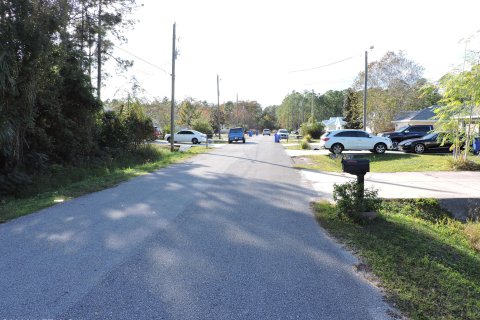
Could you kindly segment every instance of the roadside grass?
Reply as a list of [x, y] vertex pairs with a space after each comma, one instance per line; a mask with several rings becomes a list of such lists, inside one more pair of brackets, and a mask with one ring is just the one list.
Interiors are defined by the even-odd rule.
[[301, 145], [299, 144], [294, 144], [296, 145], [285, 146], [284, 145], [285, 149], [292, 150], [302, 150]]
[[28, 214], [53, 205], [59, 202], [67, 201], [82, 195], [105, 189], [127, 180], [156, 170], [167, 166], [171, 164], [180, 162], [193, 156], [207, 151], [206, 147], [193, 147], [185, 152], [170, 152], [168, 146], [150, 145], [136, 153], [124, 153], [114, 158], [105, 159], [101, 162], [94, 164], [87, 164], [75, 167], [53, 166], [49, 172], [33, 177], [33, 183], [25, 188], [17, 197], [6, 198], [0, 201], [0, 223]]
[[[410, 215], [405, 202], [411, 201], [410, 208], [422, 207], [414, 200], [385, 200], [379, 212], [379, 219], [366, 225], [360, 225], [338, 217], [335, 206], [327, 202], [314, 203], [315, 215], [321, 226], [347, 247], [358, 254], [366, 269], [372, 273], [384, 289], [388, 300], [405, 315], [412, 319], [480, 319], [480, 252], [476, 251], [469, 232], [478, 240], [480, 231], [479, 222], [466, 224], [446, 218], [438, 219], [424, 219], [416, 215]], [[432, 213], [423, 212], [426, 217], [432, 217]]]
[[[370, 172], [406, 172], [429, 171], [452, 171], [452, 154], [424, 154], [420, 155], [414, 154], [384, 154], [380, 155], [374, 154], [355, 154], [354, 158], [365, 158], [370, 160]], [[307, 155], [303, 157], [312, 159], [315, 164], [311, 165], [296, 165], [297, 168], [318, 170], [325, 171], [342, 172], [341, 157], [332, 159], [330, 155]], [[470, 157], [469, 159], [480, 165], [480, 157]]]

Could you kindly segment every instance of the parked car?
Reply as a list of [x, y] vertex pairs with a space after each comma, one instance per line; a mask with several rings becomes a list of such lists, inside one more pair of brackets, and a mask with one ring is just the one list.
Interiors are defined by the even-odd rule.
[[[174, 134], [174, 142], [179, 142], [181, 143], [190, 142], [193, 144], [198, 144], [203, 142], [205, 143], [207, 138], [206, 134], [204, 134], [198, 131], [192, 130], [181, 130]], [[170, 138], [171, 136], [170, 134], [166, 134], [164, 139], [170, 142]]]
[[270, 129], [263, 129], [263, 136], [267, 135], [270, 136], [271, 134], [271, 133]]
[[452, 146], [452, 142], [446, 141], [442, 146], [442, 140], [441, 133], [434, 132], [421, 137], [421, 138], [405, 140], [398, 144], [398, 150], [406, 152], [413, 152], [419, 154], [421, 154], [427, 151], [436, 152], [446, 152], [450, 151], [450, 147]]
[[285, 129], [280, 129], [277, 131], [277, 135], [278, 134], [280, 139], [288, 139], [289, 134], [287, 130]]
[[161, 130], [156, 126], [154, 126], [154, 130], [153, 135], [155, 139], [159, 139], [161, 136]]
[[387, 150], [392, 148], [392, 142], [389, 138], [370, 135], [370, 134], [362, 130], [348, 129], [344, 129], [342, 130], [336, 130], [327, 132], [321, 136], [320, 143], [320, 147], [326, 149], [335, 154], [338, 154], [345, 150], [368, 150], [379, 154], [383, 154]]
[[393, 148], [397, 147], [398, 143], [405, 140], [417, 138], [421, 138], [433, 130], [433, 125], [408, 125], [403, 127], [402, 127], [397, 130], [393, 132], [389, 132], [379, 133], [378, 136], [390, 138], [393, 144]]
[[229, 130], [228, 137], [228, 143], [237, 142], [241, 141], [244, 143], [245, 143], [245, 139], [244, 132], [243, 128], [239, 127], [240, 128], [232, 128]]

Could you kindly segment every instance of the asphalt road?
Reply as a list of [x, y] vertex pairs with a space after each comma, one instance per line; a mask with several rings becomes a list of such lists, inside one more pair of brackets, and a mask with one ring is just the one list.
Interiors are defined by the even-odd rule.
[[314, 221], [308, 202], [317, 195], [297, 170], [291, 168], [291, 161], [281, 146], [273, 142], [273, 137], [259, 137], [250, 138], [247, 143], [228, 145], [196, 157], [191, 160], [121, 184], [116, 187], [79, 198], [0, 225], [0, 319], [389, 319], [387, 306], [378, 290], [354, 271], [355, 258], [330, 239]]

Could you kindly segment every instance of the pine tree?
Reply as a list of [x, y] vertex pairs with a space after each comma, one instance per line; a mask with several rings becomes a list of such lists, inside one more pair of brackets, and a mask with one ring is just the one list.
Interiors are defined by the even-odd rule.
[[187, 99], [181, 105], [179, 112], [179, 124], [184, 125], [188, 127], [192, 126], [194, 120], [195, 120], [200, 117], [200, 112], [195, 104], [191, 101]]
[[344, 112], [344, 118], [346, 122], [345, 128], [350, 129], [360, 129], [363, 127], [362, 118], [361, 120], [362, 113], [361, 106], [359, 102], [358, 95], [356, 92], [351, 89], [346, 90], [346, 95], [343, 106]]

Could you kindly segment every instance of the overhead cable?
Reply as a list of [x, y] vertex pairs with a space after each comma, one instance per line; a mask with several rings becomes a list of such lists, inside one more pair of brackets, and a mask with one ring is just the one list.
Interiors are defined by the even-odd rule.
[[154, 64], [126, 50], [122, 48], [115, 45], [112, 45], [116, 48], [122, 51], [123, 51], [128, 54], [143, 62], [148, 64], [162, 71], [166, 74], [170, 76], [171, 74], [165, 70], [165, 69]]
[[330, 66], [347, 61], [356, 57], [357, 56], [353, 56], [337, 61], [323, 65], [311, 68], [304, 69], [300, 70], [291, 71], [288, 73], [294, 73], [308, 71], [316, 69], [318, 69]]

